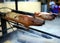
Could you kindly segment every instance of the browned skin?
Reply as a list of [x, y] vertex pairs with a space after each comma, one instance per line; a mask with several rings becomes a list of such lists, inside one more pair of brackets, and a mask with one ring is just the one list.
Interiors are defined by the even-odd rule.
[[[34, 26], [40, 26], [44, 24], [45, 22], [43, 19], [36, 17], [35, 18], [32, 16], [20, 14], [17, 14], [17, 16], [15, 13], [7, 13], [5, 17], [6, 20], [16, 21], [15, 22], [23, 24], [25, 27]], [[11, 15], [16, 15], [14, 18], [14, 16], [11, 17]]]
[[[33, 16], [41, 18], [45, 20], [53, 20], [55, 17], [49, 14], [42, 14], [38, 12], [33, 13], [36, 14]], [[41, 14], [41, 15], [40, 16], [40, 14]]]

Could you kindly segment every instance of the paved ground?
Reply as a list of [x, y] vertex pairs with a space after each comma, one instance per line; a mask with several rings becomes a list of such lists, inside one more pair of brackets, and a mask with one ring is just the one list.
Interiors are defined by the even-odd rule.
[[[50, 36], [47, 38], [42, 37], [43, 34], [32, 30], [29, 32], [27, 32], [23, 30], [18, 29], [20, 30], [15, 30], [17, 31], [13, 32], [5, 37], [3, 38], [1, 38], [0, 43], [60, 43], [60, 39], [55, 38]], [[46, 21], [45, 25], [41, 26], [35, 26], [37, 27], [33, 26], [31, 27], [33, 28], [45, 31], [56, 35], [60, 36], [60, 18], [56, 18], [55, 20], [51, 21]]]

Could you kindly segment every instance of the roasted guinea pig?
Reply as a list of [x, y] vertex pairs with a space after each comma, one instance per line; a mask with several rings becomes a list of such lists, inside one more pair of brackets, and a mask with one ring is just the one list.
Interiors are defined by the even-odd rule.
[[53, 14], [44, 12], [35, 12], [34, 15], [36, 17], [43, 18], [41, 19], [47, 20], [51, 20], [55, 19], [55, 16]]
[[23, 24], [25, 27], [34, 26], [40, 26], [44, 24], [45, 22], [43, 19], [36, 17], [28, 15], [20, 14], [12, 12], [8, 13], [7, 13], [5, 17], [6, 20], [16, 21], [15, 22]]

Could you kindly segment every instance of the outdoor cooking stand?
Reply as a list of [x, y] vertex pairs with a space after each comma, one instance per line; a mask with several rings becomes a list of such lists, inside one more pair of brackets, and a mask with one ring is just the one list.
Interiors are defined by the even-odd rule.
[[[21, 27], [20, 26], [16, 24], [17, 25], [14, 25], [12, 26], [18, 28], [16, 29], [21, 29], [29, 32], [30, 30], [30, 29], [44, 34], [54, 37], [60, 39], [60, 36], [54, 35], [43, 31], [32, 28], [29, 28], [29, 30], [25, 30], [25, 28]], [[4, 37], [7, 33], [7, 27], [6, 23], [7, 21], [5, 19], [1, 18], [1, 22], [2, 32], [1, 30], [0, 32], [4, 33], [3, 34]], [[31, 13], [22, 11], [18, 11], [18, 2], [19, 1], [15, 0], [15, 6], [16, 4], [15, 8], [16, 6], [16, 10], [11, 9], [11, 12], [20, 13], [21, 14], [25, 14], [33, 16], [35, 14]], [[3, 15], [5, 13], [0, 13], [0, 15]], [[13, 21], [13, 23], [14, 23], [14, 22]]]

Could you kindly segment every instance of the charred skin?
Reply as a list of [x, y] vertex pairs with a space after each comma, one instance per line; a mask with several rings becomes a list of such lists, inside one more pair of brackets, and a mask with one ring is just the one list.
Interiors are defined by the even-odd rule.
[[51, 20], [55, 19], [55, 16], [51, 14], [49, 14], [37, 13], [36, 12], [34, 13], [35, 15], [33, 16], [44, 19], [45, 20]]
[[15, 13], [17, 14], [13, 13], [7, 13], [5, 17], [6, 20], [16, 21], [15, 22], [23, 24], [24, 26], [28, 28], [30, 26], [40, 26], [44, 24], [45, 22], [43, 19], [36, 17], [35, 18], [32, 16], [20, 14]]

